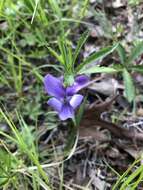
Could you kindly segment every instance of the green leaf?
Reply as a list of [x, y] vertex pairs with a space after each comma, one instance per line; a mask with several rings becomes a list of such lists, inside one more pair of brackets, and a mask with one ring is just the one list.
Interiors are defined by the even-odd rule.
[[131, 70], [137, 72], [138, 72], [143, 74], [143, 65], [136, 65], [132, 67]]
[[101, 66], [102, 67], [98, 66], [93, 66], [93, 67], [86, 69], [79, 70], [81, 71], [77, 74], [85, 74], [100, 73], [110, 73], [119, 72], [117, 70], [111, 67], [107, 67]]
[[50, 47], [47, 47], [49, 51], [59, 62], [63, 64], [63, 60], [61, 56], [60, 55], [59, 56], [57, 52]]
[[125, 93], [126, 97], [130, 103], [131, 102], [134, 100], [135, 96], [135, 89], [133, 81], [131, 76], [129, 72], [124, 68], [123, 73], [123, 77], [125, 88]]
[[63, 62], [65, 69], [67, 66], [67, 54], [68, 56], [67, 50], [67, 46], [65, 38], [60, 36], [58, 39], [58, 44], [61, 54]]
[[79, 40], [75, 51], [73, 57], [73, 63], [72, 64], [74, 65], [77, 58], [80, 52], [82, 47], [86, 41], [88, 37], [89, 33], [88, 31], [87, 31], [83, 33]]
[[133, 48], [127, 61], [128, 63], [129, 64], [130, 64], [137, 58], [142, 54], [143, 54], [143, 42], [138, 43], [134, 48]]
[[101, 49], [100, 51], [94, 53], [90, 56], [85, 59], [83, 63], [82, 63], [77, 67], [76, 72], [80, 71], [84, 66], [94, 61], [96, 61], [103, 58], [109, 54], [111, 53], [117, 48], [118, 44], [115, 44], [115, 45]]
[[71, 46], [66, 46], [67, 50], [67, 64], [68, 62], [67, 67], [68, 71], [69, 71], [73, 70], [73, 66], [72, 62], [73, 58], [72, 55], [73, 57], [72, 53], [72, 49]]
[[120, 43], [117, 48], [117, 51], [118, 53], [122, 64], [125, 64], [126, 60], [126, 53], [124, 48]]
[[9, 180], [10, 179], [6, 176], [2, 176], [4, 177], [0, 176], [0, 187], [1, 187], [6, 184]]
[[116, 71], [117, 69], [117, 72], [122, 72], [124, 67], [122, 64], [118, 64], [114, 63], [112, 65], [112, 69], [113, 67]]

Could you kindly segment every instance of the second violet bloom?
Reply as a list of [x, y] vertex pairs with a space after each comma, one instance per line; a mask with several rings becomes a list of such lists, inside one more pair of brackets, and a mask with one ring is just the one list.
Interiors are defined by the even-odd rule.
[[77, 94], [78, 91], [84, 87], [89, 80], [90, 79], [86, 76], [84, 75], [77, 76], [73, 85], [72, 86], [64, 87], [63, 82], [63, 78], [57, 78], [51, 75], [52, 74], [47, 74], [44, 78], [44, 84], [46, 92], [52, 97], [47, 101], [48, 105], [52, 107], [56, 111], [58, 112], [59, 117], [61, 120], [65, 120], [69, 118], [74, 118], [75, 111], [76, 109], [81, 103], [83, 99], [83, 96], [79, 94]]

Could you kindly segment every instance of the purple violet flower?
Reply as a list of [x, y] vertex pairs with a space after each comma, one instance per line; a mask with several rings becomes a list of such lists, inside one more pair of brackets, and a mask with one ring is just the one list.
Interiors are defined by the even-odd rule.
[[87, 76], [83, 75], [77, 76], [73, 85], [68, 87], [64, 87], [63, 82], [63, 77], [59, 78], [57, 78], [51, 75], [52, 74], [47, 74], [44, 78], [44, 84], [46, 92], [51, 96], [52, 96], [48, 101], [47, 103], [52, 107], [53, 107], [55, 111], [57, 111], [59, 116], [61, 120], [65, 120], [69, 118], [73, 118], [74, 117], [74, 113], [76, 109], [81, 103], [83, 99], [83, 96], [76, 93], [81, 89], [82, 89], [89, 80], [89, 79]]

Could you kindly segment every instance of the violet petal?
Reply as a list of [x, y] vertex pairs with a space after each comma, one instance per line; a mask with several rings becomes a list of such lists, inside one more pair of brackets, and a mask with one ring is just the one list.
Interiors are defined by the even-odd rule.
[[73, 85], [68, 87], [67, 86], [66, 93], [69, 97], [70, 96], [74, 95], [76, 93], [84, 87], [85, 87], [85, 86], [88, 82], [89, 81], [89, 77], [85, 75], [79, 75], [81, 76], [77, 76]]
[[77, 76], [75, 80], [76, 82], [77, 83], [79, 84], [77, 85], [82, 85], [86, 84], [89, 80], [89, 77], [85, 75], [81, 75]]
[[51, 96], [55, 96], [57, 98], [63, 98], [65, 95], [65, 90], [62, 84], [62, 81], [61, 80], [56, 78], [49, 74], [47, 74], [44, 78], [44, 84], [46, 92]]
[[48, 105], [52, 107], [52, 109], [53, 107], [55, 111], [60, 112], [62, 107], [62, 104], [58, 99], [54, 98], [50, 98], [47, 103], [48, 103]]
[[75, 94], [77, 90], [76, 86], [74, 85], [67, 87], [66, 91], [66, 95], [69, 96], [71, 96]]
[[60, 111], [59, 116], [61, 120], [65, 120], [69, 118], [73, 118], [74, 116], [74, 111], [70, 104], [65, 104], [62, 106], [61, 113]]
[[72, 109], [76, 109], [81, 103], [83, 99], [83, 96], [79, 94], [75, 94], [74, 97], [73, 95], [70, 101], [70, 105], [74, 108]]

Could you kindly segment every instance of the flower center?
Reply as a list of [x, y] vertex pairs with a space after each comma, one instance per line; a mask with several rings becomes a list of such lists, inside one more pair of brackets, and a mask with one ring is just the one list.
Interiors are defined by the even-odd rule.
[[71, 98], [71, 96], [64, 96], [63, 100], [63, 104], [68, 104]]

